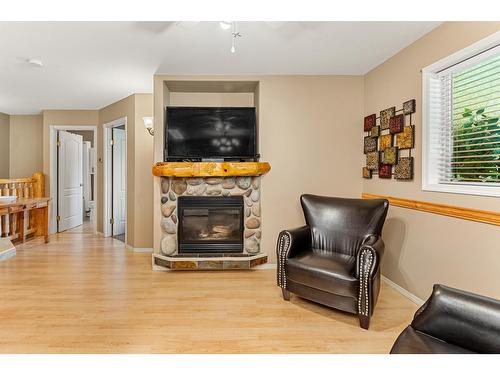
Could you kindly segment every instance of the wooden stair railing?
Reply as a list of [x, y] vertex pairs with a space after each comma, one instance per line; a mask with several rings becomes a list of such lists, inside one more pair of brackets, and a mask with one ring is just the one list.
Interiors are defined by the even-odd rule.
[[[41, 227], [46, 225], [48, 198], [44, 198], [45, 190], [45, 176], [40, 172], [35, 172], [31, 178], [5, 179], [0, 179], [0, 196], [16, 196], [18, 204], [4, 204], [0, 203], [0, 236], [8, 238], [12, 241], [19, 240], [23, 241], [28, 235], [44, 234]], [[43, 212], [36, 208], [46, 208]]]

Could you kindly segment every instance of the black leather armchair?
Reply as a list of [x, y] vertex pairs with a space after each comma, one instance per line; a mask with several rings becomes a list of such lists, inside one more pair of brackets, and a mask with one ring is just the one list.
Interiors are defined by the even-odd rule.
[[381, 237], [381, 233], [389, 205], [387, 200], [371, 200], [325, 197], [305, 194], [300, 197], [306, 225], [296, 229], [282, 231], [278, 236], [277, 247], [278, 270], [277, 275], [277, 285], [281, 287], [284, 299], [289, 301], [291, 292], [307, 299], [351, 313], [358, 314], [362, 328], [368, 329], [371, 316], [379, 294], [380, 282], [379, 264], [384, 251], [384, 243]]
[[442, 285], [436, 284], [430, 297], [420, 309], [418, 309], [411, 324], [398, 337], [391, 350], [391, 354], [452, 354], [491, 353], [500, 354], [500, 301], [490, 298], [452, 288]]

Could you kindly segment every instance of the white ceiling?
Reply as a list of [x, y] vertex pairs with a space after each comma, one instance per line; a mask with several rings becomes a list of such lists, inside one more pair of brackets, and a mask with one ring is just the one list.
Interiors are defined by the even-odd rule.
[[[238, 22], [238, 28], [244, 37], [237, 39], [236, 54], [230, 53], [231, 33], [220, 28], [217, 22], [0, 22], [0, 112], [11, 114], [24, 114], [37, 113], [44, 109], [98, 109], [133, 93], [152, 92], [153, 74], [158, 73], [182, 75], [187, 74], [322, 74], [355, 75], [364, 74], [437, 26], [440, 22]], [[44, 66], [40, 68], [26, 64], [26, 58], [36, 58], [43, 61]]]

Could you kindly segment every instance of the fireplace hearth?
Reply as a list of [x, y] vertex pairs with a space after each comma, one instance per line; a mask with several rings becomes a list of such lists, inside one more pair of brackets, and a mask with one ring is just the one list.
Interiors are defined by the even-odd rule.
[[189, 253], [242, 253], [244, 246], [243, 238], [244, 230], [244, 202], [242, 196], [217, 197], [189, 196], [181, 196], [178, 200], [178, 216], [179, 220], [178, 229], [178, 254]]

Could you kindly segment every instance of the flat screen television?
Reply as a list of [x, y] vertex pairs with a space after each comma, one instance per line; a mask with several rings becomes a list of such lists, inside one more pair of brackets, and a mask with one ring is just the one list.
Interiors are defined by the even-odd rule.
[[165, 161], [217, 159], [222, 160], [254, 160], [258, 159], [256, 141], [257, 134], [256, 127], [256, 112], [254, 107], [177, 107], [167, 106], [166, 110], [165, 123]]

